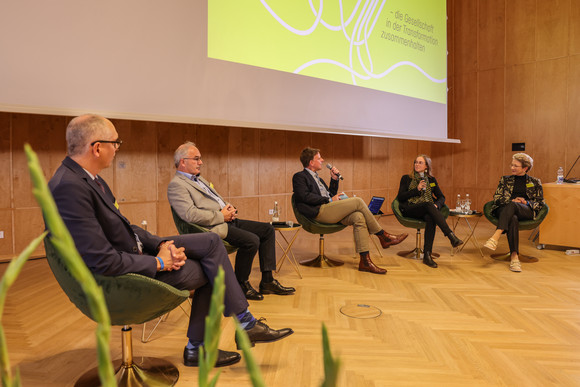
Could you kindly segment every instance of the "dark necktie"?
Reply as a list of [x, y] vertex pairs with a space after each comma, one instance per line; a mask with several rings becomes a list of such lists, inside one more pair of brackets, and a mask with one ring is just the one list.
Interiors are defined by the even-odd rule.
[[97, 177], [96, 176], [94, 180], [95, 182], [99, 187], [102, 191], [104, 194], [105, 192], [105, 190], [103, 185], [102, 185]]

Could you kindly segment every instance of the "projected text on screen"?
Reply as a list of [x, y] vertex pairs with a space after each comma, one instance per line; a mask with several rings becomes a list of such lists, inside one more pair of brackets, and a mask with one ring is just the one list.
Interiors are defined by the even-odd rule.
[[447, 100], [446, 23], [446, 0], [292, 0], [208, 0], [208, 57], [335, 81], [445, 104]]

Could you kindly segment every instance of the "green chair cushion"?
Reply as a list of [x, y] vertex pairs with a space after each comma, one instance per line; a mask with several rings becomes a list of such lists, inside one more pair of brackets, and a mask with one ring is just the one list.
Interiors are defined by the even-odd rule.
[[[140, 324], [152, 320], [169, 312], [178, 306], [189, 297], [190, 293], [186, 290], [179, 290], [161, 281], [134, 273], [114, 277], [98, 275], [94, 276], [98, 285], [102, 288], [109, 313], [112, 325], [125, 325]], [[87, 299], [80, 285], [75, 279], [47, 237], [44, 242], [48, 261], [57, 281], [72, 302], [83, 313], [92, 319]]]
[[333, 224], [322, 223], [308, 218], [301, 214], [297, 209], [295, 205], [294, 196], [291, 200], [293, 210], [297, 220], [302, 226], [306, 231], [315, 234], [329, 234], [337, 232], [342, 230], [347, 226], [339, 223]]
[[[175, 211], [172, 206], [171, 208], [172, 216], [177, 229], [180, 235], [186, 234], [197, 233], [210, 232], [209, 229], [203, 227], [192, 223], [187, 222], [180, 218], [180, 217]], [[238, 249], [237, 247], [233, 246], [224, 240], [222, 240], [225, 248], [226, 248], [228, 254], [235, 253]]]
[[[393, 213], [397, 219], [403, 226], [416, 229], [425, 229], [426, 223], [419, 219], [407, 217], [403, 216], [403, 215], [399, 207], [399, 202], [396, 197], [391, 204], [391, 206]], [[442, 213], [445, 219], [447, 219], [450, 211], [448, 206], [444, 205], [441, 210]]]
[[[519, 230], [530, 230], [534, 229], [539, 226], [548, 214], [549, 208], [547, 204], [545, 204], [539, 212], [536, 218], [531, 220], [525, 220], [519, 221]], [[490, 202], [485, 203], [483, 212], [485, 216], [490, 222], [496, 226], [498, 225], [498, 219], [492, 213], [491, 208], [493, 204], [493, 201], [488, 201]]]

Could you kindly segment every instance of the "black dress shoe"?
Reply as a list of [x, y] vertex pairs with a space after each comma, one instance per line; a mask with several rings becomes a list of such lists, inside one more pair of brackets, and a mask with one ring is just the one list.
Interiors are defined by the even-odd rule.
[[[256, 323], [254, 327], [248, 330], [246, 330], [251, 346], [255, 346], [255, 343], [265, 343], [277, 341], [286, 337], [292, 334], [293, 330], [290, 328], [285, 328], [278, 330], [271, 329], [269, 326], [262, 322], [263, 318], [260, 318]], [[236, 343], [238, 350], [240, 347], [237, 337], [236, 338]]]
[[[226, 366], [234, 364], [240, 361], [241, 357], [239, 353], [235, 352], [223, 351], [218, 349], [218, 356], [215, 367], [219, 367]], [[195, 367], [199, 366], [199, 348], [192, 349], [184, 348], [184, 365], [186, 366]]]
[[295, 292], [295, 288], [291, 287], [285, 287], [280, 284], [275, 278], [273, 281], [268, 283], [260, 282], [259, 288], [261, 294], [269, 294], [286, 295], [290, 295]]
[[438, 266], [438, 264], [432, 259], [431, 254], [430, 252], [424, 252], [423, 263], [428, 266], [433, 268], [437, 268]]
[[240, 285], [245, 296], [247, 300], [263, 300], [263, 295], [261, 294], [253, 288], [249, 281], [245, 281], [241, 283], [240, 284]]

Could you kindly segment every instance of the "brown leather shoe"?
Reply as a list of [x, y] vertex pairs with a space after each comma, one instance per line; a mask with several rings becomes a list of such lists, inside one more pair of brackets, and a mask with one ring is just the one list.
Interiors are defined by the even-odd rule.
[[385, 231], [381, 234], [378, 234], [377, 237], [378, 237], [380, 242], [383, 249], [385, 249], [392, 245], [395, 245], [400, 243], [408, 237], [408, 233], [405, 233], [397, 235], [390, 234]]
[[359, 271], [368, 272], [376, 274], [386, 274], [387, 270], [376, 266], [372, 261], [368, 252], [360, 253]]

